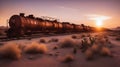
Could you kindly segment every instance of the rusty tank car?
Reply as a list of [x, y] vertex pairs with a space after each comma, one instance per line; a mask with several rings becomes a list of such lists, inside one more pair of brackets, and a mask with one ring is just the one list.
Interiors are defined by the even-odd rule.
[[[15, 15], [11, 16], [11, 18], [9, 20], [8, 25], [9, 23], [9, 28], [6, 33], [7, 33], [7, 36], [10, 37], [19, 37], [25, 35], [30, 35], [35, 32], [37, 33], [37, 32], [41, 33], [39, 32], [44, 33], [50, 33], [48, 32], [52, 33], [50, 32], [55, 33], [61, 33], [76, 32], [80, 32], [88, 28], [88, 27], [81, 25], [71, 24], [68, 22], [59, 22], [56, 20], [48, 20], [41, 18], [37, 18], [39, 17], [35, 18], [33, 15], [25, 16], [24, 17], [24, 13], [20, 13], [20, 15]], [[85, 27], [87, 28], [82, 28]]]

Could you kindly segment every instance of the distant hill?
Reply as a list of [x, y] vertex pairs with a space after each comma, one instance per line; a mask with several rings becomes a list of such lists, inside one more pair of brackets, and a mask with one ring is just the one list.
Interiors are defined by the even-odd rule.
[[115, 30], [119, 30], [120, 32], [120, 26], [115, 28], [113, 29]]
[[112, 28], [111, 30], [120, 32], [120, 26], [119, 26], [115, 28]]
[[115, 28], [119, 30], [120, 30], [120, 27]]

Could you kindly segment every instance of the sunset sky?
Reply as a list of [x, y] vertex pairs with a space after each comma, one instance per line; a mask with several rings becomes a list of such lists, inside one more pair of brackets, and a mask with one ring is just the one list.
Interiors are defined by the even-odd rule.
[[9, 19], [12, 15], [21, 13], [25, 13], [25, 15], [33, 14], [36, 17], [47, 16], [55, 18], [62, 22], [63, 21], [67, 21], [71, 23], [80, 24], [82, 23], [88, 25], [92, 26], [96, 26], [95, 22], [97, 21], [95, 20], [90, 20], [90, 18], [103, 17], [109, 17], [109, 19], [104, 20], [103, 23], [102, 27], [111, 28], [115, 27], [120, 26], [120, 0], [0, 0], [0, 26], [4, 25], [5, 27], [6, 25], [7, 19]]

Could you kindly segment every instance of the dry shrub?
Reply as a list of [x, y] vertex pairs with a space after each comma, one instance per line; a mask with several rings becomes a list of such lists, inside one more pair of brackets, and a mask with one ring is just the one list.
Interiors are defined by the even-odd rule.
[[97, 53], [98, 52], [100, 47], [98, 45], [94, 44], [93, 44], [91, 48], [93, 52]]
[[91, 34], [88, 34], [85, 36], [90, 37], [91, 37]]
[[119, 41], [120, 41], [120, 37], [117, 37], [116, 40]]
[[73, 54], [76, 54], [77, 52], [77, 48], [75, 46], [73, 49]]
[[109, 44], [111, 44], [111, 41], [107, 38], [104, 40]]
[[59, 48], [57, 47], [59, 46], [54, 46], [53, 48], [54, 50]]
[[52, 38], [52, 39], [47, 42], [58, 42], [58, 39], [56, 38]]
[[89, 60], [93, 59], [93, 51], [91, 49], [87, 49], [85, 52], [86, 59]]
[[2, 58], [15, 59], [20, 59], [21, 57], [21, 51], [18, 46], [17, 44], [13, 43], [9, 43], [4, 45], [0, 48], [0, 54]]
[[24, 44], [18, 44], [18, 46], [22, 51], [24, 49], [26, 45]]
[[70, 39], [64, 39], [64, 40], [60, 42], [60, 47], [62, 48], [66, 48], [73, 47], [77, 46], [77, 44], [74, 40]]
[[86, 35], [84, 34], [80, 36], [82, 37], [80, 38], [86, 37]]
[[32, 44], [26, 46], [24, 49], [25, 52], [31, 54], [36, 54], [41, 53], [42, 54], [46, 53], [48, 49], [47, 48], [45, 44], [39, 44], [35, 42], [30, 43]]
[[74, 39], [77, 39], [77, 36], [76, 35], [72, 35], [73, 40]]
[[82, 52], [83, 52], [87, 51], [85, 50], [92, 46], [91, 41], [89, 39], [85, 38], [82, 40], [81, 41], [81, 46], [80, 46], [82, 50]]
[[111, 51], [110, 52], [109, 48], [105, 47], [102, 47], [100, 53], [102, 56], [112, 56]]
[[90, 40], [87, 40], [87, 42], [88, 46], [92, 46], [92, 45]]
[[40, 39], [40, 43], [45, 43], [46, 42], [45, 39]]
[[106, 44], [106, 39], [102, 38], [97, 38], [95, 42], [96, 43], [104, 45]]
[[96, 40], [96, 38], [94, 37], [89, 37], [89, 40], [91, 44], [94, 44]]
[[66, 62], [64, 63], [70, 62], [74, 60], [74, 56], [71, 54], [69, 54], [64, 57], [62, 62]]

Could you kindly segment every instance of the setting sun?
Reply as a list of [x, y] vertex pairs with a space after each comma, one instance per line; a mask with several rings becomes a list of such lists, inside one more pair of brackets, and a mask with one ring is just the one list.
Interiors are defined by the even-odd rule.
[[101, 20], [96, 20], [96, 25], [97, 27], [101, 27], [103, 25], [103, 21]]
[[111, 18], [112, 17], [98, 15], [89, 15], [89, 19], [92, 20], [94, 20], [96, 25], [96, 27], [102, 27], [103, 24], [105, 20], [107, 20]]

